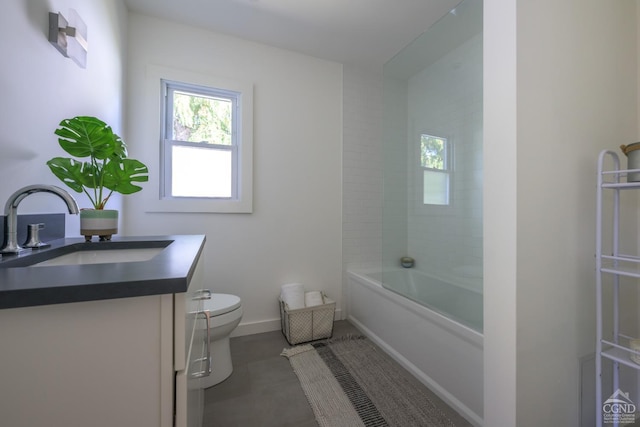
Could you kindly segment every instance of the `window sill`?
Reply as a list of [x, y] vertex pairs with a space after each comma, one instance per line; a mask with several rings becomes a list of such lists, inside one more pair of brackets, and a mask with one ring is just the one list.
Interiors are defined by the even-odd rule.
[[192, 199], [191, 198], [169, 199], [164, 199], [149, 201], [147, 202], [145, 211], [148, 213], [253, 213], [251, 197], [240, 200]]

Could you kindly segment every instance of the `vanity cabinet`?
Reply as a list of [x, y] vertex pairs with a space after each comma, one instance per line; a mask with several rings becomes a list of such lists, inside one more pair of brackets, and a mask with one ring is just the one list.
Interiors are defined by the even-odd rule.
[[15, 427], [49, 426], [92, 427], [134, 426], [139, 427], [195, 427], [202, 425], [203, 392], [198, 379], [208, 370], [207, 344], [195, 330], [208, 327], [202, 311], [203, 290], [203, 267], [200, 261], [193, 271], [187, 292], [14, 308], [0, 310], [0, 424]]

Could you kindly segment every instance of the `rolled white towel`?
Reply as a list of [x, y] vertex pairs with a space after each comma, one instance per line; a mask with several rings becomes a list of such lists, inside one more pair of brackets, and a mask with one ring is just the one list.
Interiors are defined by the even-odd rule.
[[290, 309], [297, 309], [305, 307], [305, 291], [303, 285], [298, 283], [292, 283], [288, 284], [282, 285], [281, 290], [281, 300], [287, 304]]
[[313, 306], [322, 305], [324, 304], [323, 294], [319, 291], [310, 291], [305, 293], [305, 307], [309, 307]]

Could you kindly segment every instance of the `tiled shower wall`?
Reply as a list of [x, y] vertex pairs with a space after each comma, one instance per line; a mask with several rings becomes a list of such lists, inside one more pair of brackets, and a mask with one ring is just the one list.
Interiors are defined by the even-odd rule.
[[358, 270], [379, 269], [381, 262], [382, 228], [382, 175], [381, 152], [382, 90], [382, 70], [378, 73], [351, 67], [345, 65], [343, 71], [343, 234], [343, 294], [347, 284], [346, 271], [350, 269]]
[[[416, 259], [416, 268], [455, 283], [482, 291], [482, 52], [482, 34], [478, 34], [457, 48], [409, 79], [408, 86], [409, 171], [408, 184], [409, 189], [408, 222], [408, 253]], [[451, 205], [444, 207], [422, 206], [420, 188], [415, 185], [421, 177], [418, 167], [417, 150], [419, 134], [424, 133], [447, 137], [453, 146], [453, 169], [451, 181]]]
[[[347, 270], [379, 270], [384, 262], [387, 267], [398, 267], [400, 256], [409, 255], [416, 259], [416, 268], [472, 288], [482, 290], [482, 36], [478, 35], [406, 81], [383, 80], [382, 70], [378, 73], [345, 66], [343, 72], [343, 296], [346, 302]], [[430, 212], [419, 207], [418, 192], [414, 185], [417, 178], [415, 142], [419, 132], [445, 133], [454, 145], [454, 168], [452, 205], [445, 211]], [[383, 168], [385, 193], [383, 200]]]

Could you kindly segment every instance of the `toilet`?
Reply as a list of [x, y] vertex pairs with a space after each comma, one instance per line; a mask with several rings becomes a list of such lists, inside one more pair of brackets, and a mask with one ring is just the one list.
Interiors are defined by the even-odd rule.
[[230, 348], [230, 335], [240, 322], [243, 314], [241, 300], [238, 296], [227, 294], [212, 293], [210, 299], [204, 301], [204, 309], [210, 312], [210, 346], [212, 361], [212, 371], [210, 375], [203, 378], [203, 388], [211, 387], [223, 381], [230, 376], [233, 370]]

